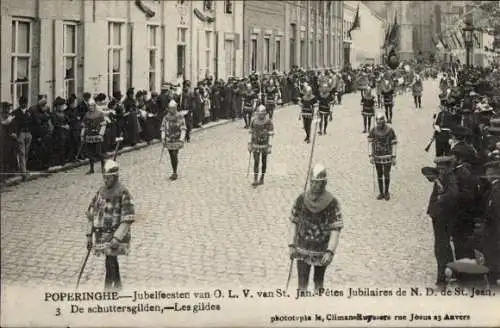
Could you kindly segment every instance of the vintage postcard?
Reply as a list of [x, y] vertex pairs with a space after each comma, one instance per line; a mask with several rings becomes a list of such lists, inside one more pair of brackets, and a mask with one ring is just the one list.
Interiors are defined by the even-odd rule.
[[0, 174], [1, 254], [1, 327], [404, 327], [500, 326], [500, 257], [500, 5], [498, 1], [219, 1], [5, 0], [0, 2], [2, 53]]

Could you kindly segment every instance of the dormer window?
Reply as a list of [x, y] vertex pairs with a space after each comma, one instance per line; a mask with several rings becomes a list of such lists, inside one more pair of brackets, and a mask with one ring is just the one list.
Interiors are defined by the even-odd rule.
[[213, 9], [213, 0], [204, 0], [203, 3], [203, 8], [205, 11], [209, 11]]

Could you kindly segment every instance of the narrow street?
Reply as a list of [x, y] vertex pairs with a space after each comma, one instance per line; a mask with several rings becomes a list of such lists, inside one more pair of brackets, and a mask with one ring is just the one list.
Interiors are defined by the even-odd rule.
[[[137, 213], [130, 256], [120, 260], [123, 281], [126, 285], [163, 283], [170, 286], [213, 285], [224, 283], [234, 283], [243, 285], [282, 286], [286, 280], [289, 265], [287, 232], [291, 205], [303, 188], [311, 146], [303, 142], [304, 136], [297, 106], [288, 106], [275, 114], [275, 133], [265, 184], [254, 189], [247, 173], [248, 158], [247, 145], [249, 135], [240, 121], [216, 127], [196, 134], [180, 153], [179, 180], [172, 182], [167, 179], [171, 173], [167, 155], [159, 165], [160, 146], [156, 145], [118, 157], [122, 180], [132, 193]], [[393, 123], [398, 139], [398, 162], [391, 176], [391, 201], [376, 201], [371, 167], [368, 161], [366, 134], [361, 133], [360, 94], [345, 95], [343, 104], [336, 108], [326, 136], [318, 136], [313, 163], [325, 163], [329, 176], [328, 187], [341, 201], [345, 225], [334, 261], [326, 275], [326, 284], [425, 285], [434, 283], [433, 235], [430, 219], [424, 214], [432, 185], [420, 174], [421, 166], [432, 165], [433, 147], [429, 153], [423, 151], [432, 133], [431, 125], [432, 115], [437, 107], [437, 81], [424, 82], [423, 109], [414, 109], [411, 93], [396, 96]], [[45, 284], [74, 286], [86, 250], [85, 246], [86, 208], [102, 180], [101, 175], [85, 176], [86, 166], [13, 187], [2, 194], [1, 206], [1, 277], [5, 284]], [[82, 280], [82, 286], [101, 286], [104, 273], [104, 259], [91, 257]]]

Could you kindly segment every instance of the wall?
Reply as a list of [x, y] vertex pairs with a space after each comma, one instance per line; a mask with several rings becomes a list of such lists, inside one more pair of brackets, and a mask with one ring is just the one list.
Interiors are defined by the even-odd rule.
[[[11, 56], [12, 30], [12, 21], [17, 18], [25, 19], [31, 23], [30, 74], [29, 100], [32, 104], [38, 94], [47, 94], [49, 102], [58, 96], [64, 96], [64, 76], [66, 71], [63, 58], [64, 32], [64, 25], [68, 23], [75, 24], [77, 30], [76, 37], [77, 51], [75, 72], [77, 89], [77, 95], [87, 92], [95, 93], [102, 92], [107, 93], [112, 85], [108, 76], [108, 24], [114, 22], [121, 24], [121, 54], [119, 62], [120, 70], [120, 90], [123, 94], [130, 87], [135, 87], [136, 91], [142, 89], [159, 91], [162, 81], [176, 82], [178, 78], [177, 71], [177, 44], [178, 28], [186, 30], [184, 77], [195, 83], [206, 75], [200, 72], [200, 60], [205, 59], [205, 48], [200, 49], [199, 32], [204, 38], [204, 31], [212, 31], [210, 68], [208, 74], [213, 75], [217, 70], [220, 78], [226, 78], [225, 64], [224, 38], [234, 38], [236, 43], [233, 57], [235, 74], [242, 74], [243, 5], [243, 1], [233, 1], [233, 14], [225, 14], [223, 2], [216, 2], [214, 12], [206, 13], [216, 18], [214, 23], [204, 23], [194, 16], [195, 7], [203, 12], [203, 1], [184, 1], [183, 6], [177, 1], [157, 1], [145, 0], [141, 2], [154, 12], [154, 16], [150, 18], [132, 1], [109, 0], [105, 1], [35, 0], [0, 1], [1, 15], [1, 45], [7, 55], [0, 58], [2, 72], [11, 72]], [[156, 56], [151, 66], [156, 68], [156, 76], [150, 81], [149, 26], [156, 26]], [[1, 100], [15, 103], [18, 99], [12, 99], [11, 84], [11, 74], [1, 74]], [[216, 31], [219, 35], [219, 41], [216, 46]]]
[[[264, 56], [264, 39], [269, 39], [269, 58], [270, 66], [268, 71], [273, 72], [273, 63], [275, 63], [276, 41], [279, 40], [281, 44], [280, 48], [282, 53], [288, 47], [284, 44], [285, 20], [287, 5], [286, 1], [244, 1], [243, 47], [244, 49], [243, 60], [244, 74], [248, 74], [251, 70], [251, 46], [252, 40], [257, 40], [257, 61], [256, 72], [265, 73]], [[283, 54], [280, 58], [283, 67]]]

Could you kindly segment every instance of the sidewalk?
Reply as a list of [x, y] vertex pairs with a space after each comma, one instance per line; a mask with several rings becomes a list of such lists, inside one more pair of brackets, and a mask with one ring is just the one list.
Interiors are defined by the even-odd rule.
[[[62, 166], [56, 166], [50, 167], [46, 171], [36, 172], [30, 172], [27, 178], [27, 180], [23, 181], [21, 176], [16, 176], [6, 179], [0, 186], [0, 190], [6, 187], [13, 186], [21, 183], [30, 181], [60, 172], [66, 171], [89, 164], [89, 160], [87, 159], [76, 162], [67, 163]], [[132, 147], [130, 146], [124, 147], [118, 151], [118, 155], [148, 147], [148, 146], [160, 143], [160, 140], [154, 139], [149, 142], [149, 144], [146, 142], [139, 143]], [[229, 119], [223, 119], [215, 122], [211, 122], [206, 124], [199, 128], [192, 129], [191, 134], [196, 133], [200, 131], [209, 129], [218, 126], [226, 124], [233, 122], [233, 120]], [[115, 154], [112, 152], [108, 152], [106, 157], [111, 157]], [[234, 122], [238, 121], [237, 118]]]
[[[27, 180], [23, 181], [21, 176], [15, 176], [7, 179], [2, 183], [0, 183], [0, 192], [2, 192], [3, 188], [16, 185], [51, 175], [56, 173], [70, 170], [81, 166], [88, 165], [89, 161], [90, 160], [86, 159], [75, 162], [68, 163], [62, 166], [58, 166], [50, 167], [48, 170], [39, 172], [30, 172]], [[199, 128], [192, 129], [191, 134], [229, 123], [242, 121], [238, 118], [234, 120], [228, 119], [222, 119], [216, 122], [211, 122], [206, 124]], [[118, 151], [118, 155], [148, 147], [148, 146], [160, 143], [159, 139], [154, 139], [147, 143], [145, 142], [139, 143], [132, 147], [125, 147]], [[275, 108], [275, 112], [288, 108], [294, 104], [292, 103]], [[113, 157], [113, 152], [108, 152], [106, 157]]]

